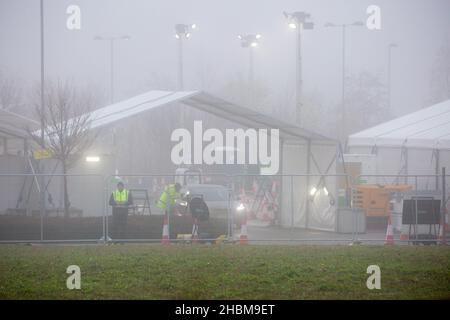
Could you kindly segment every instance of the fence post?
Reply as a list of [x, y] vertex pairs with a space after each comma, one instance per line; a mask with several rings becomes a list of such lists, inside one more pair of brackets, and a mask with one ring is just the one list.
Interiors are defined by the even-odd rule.
[[107, 243], [106, 224], [106, 217], [108, 206], [107, 202], [108, 200], [108, 192], [107, 184], [108, 186], [107, 180], [108, 178], [104, 176], [102, 176], [103, 182], [103, 205], [102, 224], [102, 232], [103, 234], [101, 239], [103, 239], [103, 243], [105, 244]]
[[[232, 187], [232, 181], [231, 184], [229, 180], [228, 181], [227, 183], [228, 187], [228, 195], [227, 214], [227, 237], [229, 242], [231, 242], [232, 238], [232, 234], [233, 224], [232, 220], [233, 218], [231, 213], [230, 215], [231, 209], [230, 211], [231, 205], [231, 193], [233, 188]], [[228, 180], [230, 178], [228, 176], [227, 178]], [[242, 198], [241, 201], [243, 200]]]
[[349, 204], [352, 212], [352, 242], [353, 244], [356, 240], [355, 231], [355, 221], [356, 211], [354, 207], [352, 199], [354, 198], [355, 186], [355, 184], [360, 181], [360, 176], [358, 176], [356, 181], [353, 179], [351, 181], [350, 195], [350, 199], [347, 199], [347, 204]]
[[294, 210], [293, 193], [293, 177], [291, 174], [290, 185], [290, 198], [291, 216], [291, 228], [295, 227], [294, 226]]
[[442, 195], [441, 208], [442, 206], [441, 213], [441, 225], [443, 237], [443, 244], [447, 243], [446, 242], [446, 228], [445, 230], [446, 222], [446, 173], [446, 168], [442, 166]]

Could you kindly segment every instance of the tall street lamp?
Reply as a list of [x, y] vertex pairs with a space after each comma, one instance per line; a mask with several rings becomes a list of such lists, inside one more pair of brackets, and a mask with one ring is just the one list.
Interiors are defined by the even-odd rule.
[[178, 85], [177, 87], [178, 91], [182, 91], [184, 89], [183, 72], [183, 39], [188, 39], [191, 37], [192, 31], [196, 29], [198, 25], [194, 24], [189, 25], [185, 24], [176, 24], [175, 27], [175, 37], [178, 41]]
[[123, 35], [121, 36], [112, 36], [108, 37], [100, 36], [96, 36], [95, 35], [94, 40], [107, 41], [109, 42], [110, 52], [110, 104], [114, 103], [114, 42], [118, 40], [129, 40], [131, 37], [127, 35]]
[[[110, 103], [113, 104], [114, 102], [114, 42], [118, 40], [129, 40], [131, 37], [127, 35], [123, 35], [121, 36], [112, 36], [108, 37], [100, 36], [95, 36], [93, 40], [105, 41], [109, 41], [110, 53]], [[117, 143], [117, 137], [116, 130], [114, 127], [112, 130], [112, 139], [113, 146], [115, 173], [117, 177], [118, 173]]]
[[388, 88], [387, 86], [388, 92], [388, 110], [391, 111], [391, 85], [392, 87], [391, 80], [391, 70], [392, 72], [391, 62], [392, 50], [393, 48], [397, 48], [399, 46], [395, 43], [390, 43], [388, 46], [388, 75], [387, 73], [388, 79]]
[[[40, 120], [40, 131], [41, 145], [42, 149], [45, 149], [45, 116], [44, 118], [45, 112], [45, 95], [44, 97], [45, 85], [44, 62], [45, 58], [44, 53], [45, 53], [44, 46], [44, 0], [40, 0], [40, 78], [41, 76], [40, 83], [41, 98], [40, 105], [40, 113], [41, 111]], [[46, 206], [45, 201], [46, 197], [45, 190], [45, 177], [42, 175], [39, 180], [40, 186], [40, 198], [41, 204], [40, 209], [40, 239], [43, 240], [43, 217], [45, 216]], [[41, 173], [44, 174], [45, 170], [44, 160], [41, 160], [42, 162], [40, 169]]]
[[301, 124], [302, 98], [302, 89], [303, 85], [302, 80], [302, 67], [301, 44], [301, 36], [303, 30], [310, 30], [314, 28], [314, 24], [306, 20], [310, 19], [310, 14], [305, 12], [295, 12], [291, 13], [283, 12], [283, 13], [287, 20], [289, 28], [297, 30], [297, 44], [296, 67], [296, 118], [298, 123]]
[[259, 34], [249, 34], [245, 35], [238, 35], [238, 39], [242, 40], [241, 41], [241, 47], [244, 48], [248, 48], [249, 50], [249, 69], [248, 80], [250, 91], [250, 105], [253, 106], [254, 102], [255, 89], [254, 84], [254, 68], [253, 51], [259, 44], [259, 39], [261, 39], [261, 35]]
[[348, 24], [338, 24], [327, 22], [324, 27], [337, 27], [342, 29], [342, 108], [341, 137], [342, 141], [346, 141], [346, 136], [345, 132], [346, 128], [346, 118], [345, 95], [345, 82], [346, 74], [345, 76], [346, 56], [346, 31], [347, 27], [355, 27], [355, 26], [359, 27], [364, 26], [364, 23], [360, 21], [358, 21]]

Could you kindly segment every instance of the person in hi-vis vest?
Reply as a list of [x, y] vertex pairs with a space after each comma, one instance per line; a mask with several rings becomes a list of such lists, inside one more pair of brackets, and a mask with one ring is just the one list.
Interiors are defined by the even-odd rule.
[[110, 195], [109, 203], [112, 207], [113, 226], [112, 231], [112, 235], [113, 239], [122, 239], [126, 236], [126, 231], [128, 211], [129, 206], [133, 204], [133, 200], [132, 195], [130, 191], [124, 188], [123, 182], [118, 182], [116, 190], [112, 192], [111, 197]]
[[158, 208], [159, 208], [166, 214], [172, 214], [174, 209], [175, 201], [176, 199], [180, 199], [181, 197], [180, 191], [182, 186], [178, 183], [174, 183], [176, 184], [171, 184], [166, 187], [162, 193], [157, 203]]

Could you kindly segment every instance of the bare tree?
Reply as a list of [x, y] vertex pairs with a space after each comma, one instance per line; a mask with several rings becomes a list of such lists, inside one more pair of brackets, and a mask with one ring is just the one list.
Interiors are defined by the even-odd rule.
[[262, 81], [256, 78], [251, 85], [242, 72], [237, 72], [229, 78], [233, 79], [229, 81], [216, 93], [220, 96], [226, 97], [229, 100], [237, 104], [251, 108], [259, 112], [268, 114], [271, 113], [271, 106], [268, 99], [271, 93], [269, 87]]
[[[28, 130], [30, 136], [41, 148], [45, 148], [51, 153], [52, 157], [60, 162], [63, 174], [64, 210], [64, 216], [68, 218], [70, 205], [67, 179], [66, 175], [69, 169], [73, 167], [87, 149], [91, 146], [97, 135], [91, 132], [90, 128], [91, 124], [91, 119], [89, 115], [93, 100], [91, 95], [87, 93], [78, 91], [71, 82], [59, 82], [57, 83], [50, 83], [46, 86], [44, 96], [45, 105], [42, 110], [40, 103], [35, 103], [35, 111], [38, 118], [43, 120], [45, 124], [44, 129], [44, 141], [41, 140], [41, 133], [39, 132]], [[35, 101], [41, 101], [40, 98]]]
[[345, 132], [343, 139], [347, 138], [347, 135], [380, 123], [391, 118], [390, 112], [388, 106], [387, 89], [377, 75], [365, 71], [355, 75], [350, 76], [346, 81], [345, 114], [340, 116], [345, 116], [348, 127], [344, 128]]
[[14, 109], [20, 105], [22, 101], [21, 98], [21, 91], [18, 84], [16, 79], [7, 76], [4, 72], [0, 72], [0, 108], [8, 110]]

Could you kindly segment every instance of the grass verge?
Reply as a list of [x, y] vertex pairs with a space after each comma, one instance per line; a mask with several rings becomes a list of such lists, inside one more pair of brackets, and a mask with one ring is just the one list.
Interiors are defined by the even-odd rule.
[[[433, 246], [422, 247], [416, 246], [352, 246], [202, 246], [174, 245], [167, 247], [156, 245], [129, 245], [106, 246], [89, 245], [77, 246], [37, 245], [0, 245], [0, 299], [7, 299], [450, 299], [450, 248]], [[67, 290], [66, 285], [66, 268], [70, 265], [78, 265], [81, 269], [81, 290]], [[369, 276], [366, 272], [367, 267], [374, 264], [381, 268], [381, 290], [367, 290], [366, 281]]]

